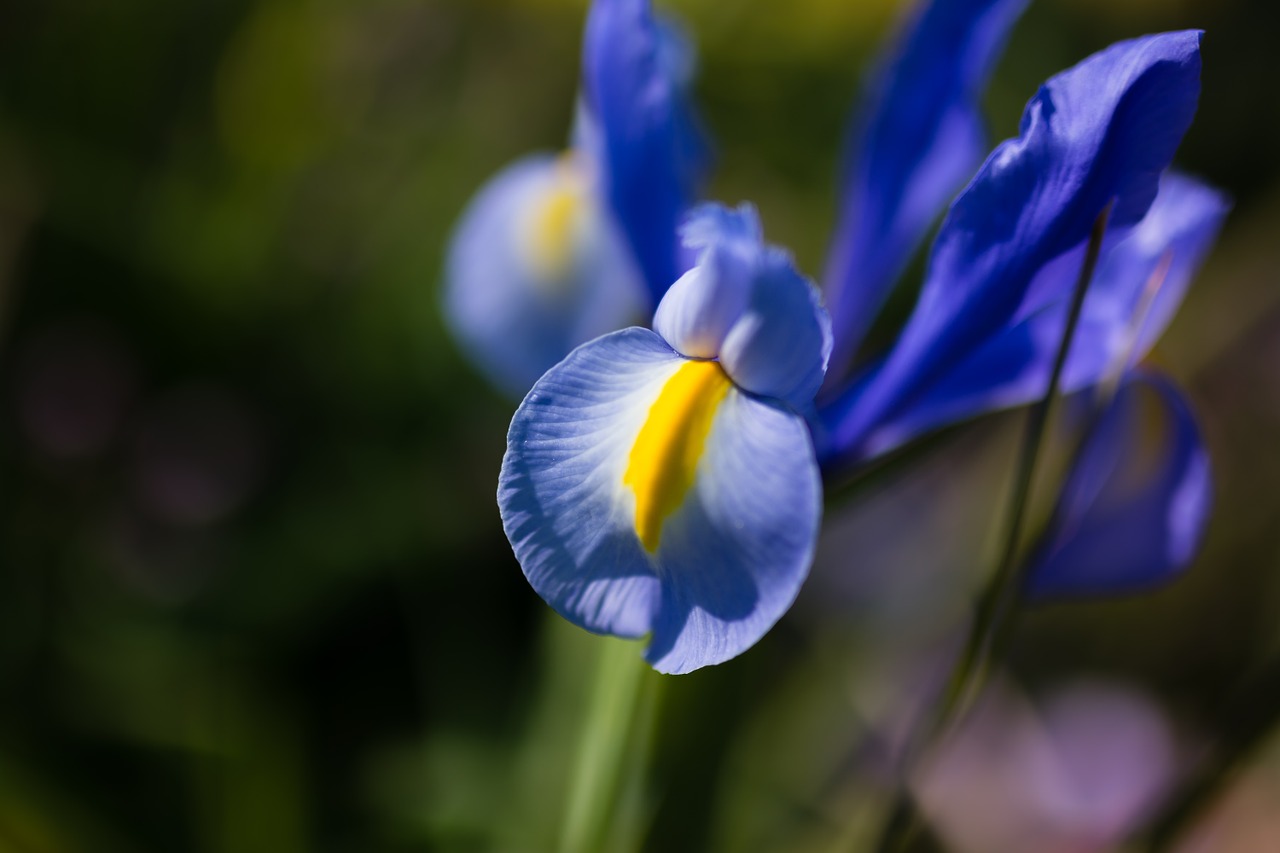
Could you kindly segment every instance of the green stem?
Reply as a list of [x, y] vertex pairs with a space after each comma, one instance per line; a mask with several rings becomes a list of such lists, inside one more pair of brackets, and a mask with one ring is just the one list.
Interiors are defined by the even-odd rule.
[[1074, 289], [1065, 326], [1043, 397], [1033, 406], [1027, 416], [1010, 499], [1008, 528], [996, 567], [980, 599], [963, 650], [950, 677], [941, 703], [928, 724], [905, 750], [898, 789], [877, 849], [883, 853], [905, 850], [919, 829], [919, 815], [905, 783], [922, 750], [945, 736], [962, 717], [983, 684], [998, 650], [1004, 648], [1010, 635], [1021, 585], [1020, 554], [1025, 520], [1037, 468], [1054, 403], [1088, 289], [1096, 267], [1111, 210], [1109, 203], [1094, 222], [1081, 271]]
[[627, 773], [640, 773], [645, 739], [637, 733], [637, 723], [649, 715], [641, 713], [647, 681], [650, 688], [656, 679], [638, 653], [637, 643], [601, 637], [597, 642], [601, 648], [594, 689], [586, 715], [576, 763], [572, 773], [560, 847], [561, 853], [584, 853], [601, 849], [619, 809], [619, 799], [631, 785], [625, 784]]

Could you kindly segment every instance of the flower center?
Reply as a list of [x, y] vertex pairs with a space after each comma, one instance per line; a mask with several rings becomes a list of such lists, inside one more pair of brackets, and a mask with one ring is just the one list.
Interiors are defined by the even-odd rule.
[[691, 361], [682, 365], [666, 382], [652, 406], [632, 448], [622, 483], [633, 490], [636, 500], [635, 530], [644, 548], [651, 554], [657, 552], [664, 522], [681, 504], [695, 477], [696, 469], [718, 408], [731, 386], [731, 381], [716, 361]]

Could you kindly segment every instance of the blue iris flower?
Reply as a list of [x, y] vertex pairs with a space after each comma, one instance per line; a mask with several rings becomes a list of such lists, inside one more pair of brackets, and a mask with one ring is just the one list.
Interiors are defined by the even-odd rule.
[[[1114, 45], [1049, 80], [1027, 106], [1018, 137], [998, 146], [949, 208], [931, 251], [920, 299], [901, 335], [885, 355], [860, 366], [855, 360], [863, 333], [910, 256], [982, 150], [977, 96], [1023, 0], [940, 0], [922, 6], [878, 70], [871, 112], [852, 146], [837, 235], [827, 273], [834, 321], [818, 307], [813, 291], [781, 252], [764, 244], [753, 210], [703, 207], [683, 230], [699, 261], [662, 298], [651, 330], [631, 328], [585, 343], [536, 383], [512, 420], [498, 494], [505, 529], [532, 586], [565, 617], [591, 631], [651, 639], [646, 658], [660, 671], [684, 672], [731, 658], [755, 643], [790, 605], [809, 568], [818, 530], [822, 480], [939, 426], [1042, 395], [1065, 318], [1065, 306], [1096, 218], [1110, 206], [1112, 226], [1104, 249], [1116, 265], [1115, 285], [1092, 297], [1079, 355], [1069, 367], [1074, 388], [1103, 380], [1118, 336], [1132, 327], [1134, 278], [1121, 272], [1144, 238], [1176, 251], [1165, 262], [1170, 285], [1199, 261], [1172, 237], [1178, 215], [1155, 203], [1162, 176], [1193, 116], [1199, 91], [1199, 32], [1164, 33]], [[818, 393], [829, 361], [834, 378]]]
[[764, 244], [754, 210], [708, 207], [696, 212], [684, 228], [686, 244], [700, 253], [697, 264], [674, 284], [658, 307], [652, 329], [631, 328], [603, 336], [580, 347], [537, 381], [512, 420], [498, 494], [505, 529], [530, 584], [567, 619], [591, 631], [635, 638], [651, 635], [646, 658], [661, 672], [680, 673], [728, 659], [755, 643], [790, 606], [812, 562], [822, 507], [820, 475], [801, 409], [811, 401], [822, 380], [830, 350], [830, 325], [815, 288], [795, 271], [787, 254]]
[[647, 0], [602, 0], [592, 6], [584, 38], [582, 91], [571, 149], [562, 155], [532, 154], [505, 168], [478, 192], [461, 217], [451, 242], [446, 267], [445, 309], [449, 326], [474, 362], [497, 387], [521, 397], [538, 377], [580, 344], [599, 335], [648, 318], [670, 283], [689, 265], [676, 237], [679, 220], [697, 195], [709, 158], [688, 98], [694, 57], [676, 27], [653, 16]]

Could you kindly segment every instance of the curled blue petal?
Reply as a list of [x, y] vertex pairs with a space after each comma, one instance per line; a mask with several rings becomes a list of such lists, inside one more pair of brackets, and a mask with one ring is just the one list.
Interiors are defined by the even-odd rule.
[[[784, 406], [748, 396], [733, 387], [715, 362], [685, 359], [649, 330], [630, 329], [604, 336], [577, 349], [534, 385], [512, 421], [497, 495], [505, 530], [529, 583], [564, 617], [589, 630], [629, 637], [651, 636], [647, 658], [659, 671], [679, 673], [730, 659], [755, 643], [790, 606], [811, 564], [821, 512], [821, 484], [804, 420]], [[707, 377], [711, 397], [684, 397], [683, 376]], [[652, 435], [674, 428], [702, 433], [694, 440], [671, 434]], [[685, 475], [690, 479], [673, 489], [672, 482]]]
[[901, 271], [943, 208], [975, 170], [986, 150], [980, 98], [991, 70], [1027, 0], [936, 0], [919, 4], [871, 77], [867, 118], [852, 139], [846, 157], [839, 218], [823, 282], [836, 333], [833, 374], [841, 374]]
[[[1146, 354], [1168, 324], [1218, 234], [1230, 206], [1223, 194], [1189, 177], [1171, 173], [1163, 178], [1159, 194], [1143, 220], [1107, 250], [1090, 286], [1061, 382], [1066, 393], [1088, 387], [1132, 365]], [[868, 456], [887, 451], [930, 429], [1000, 408], [1025, 404], [1043, 396], [1061, 339], [1067, 308], [1065, 300], [1072, 289], [1080, 260], [1074, 252], [1043, 268], [1032, 290], [1052, 293], [1057, 300], [1020, 313], [1012, 323], [938, 377], [892, 419], [878, 426], [863, 444]]]
[[704, 205], [695, 210], [682, 230], [688, 247], [700, 251], [697, 264], [668, 291], [654, 315], [654, 329], [678, 351], [690, 357], [718, 358], [736, 385], [752, 393], [782, 399], [798, 409], [809, 405], [821, 384], [831, 349], [830, 322], [815, 288], [796, 271], [789, 255], [764, 243], [757, 214], [749, 204], [733, 210], [717, 205]]
[[1157, 194], [1158, 181], [1192, 119], [1199, 94], [1200, 32], [1190, 31], [1151, 36], [1116, 44], [1046, 82], [1024, 111], [1020, 137], [999, 145], [951, 208], [935, 244], [919, 302], [894, 348], [869, 379], [822, 407], [823, 456], [831, 459], [856, 453], [876, 425], [892, 418], [911, 398], [1006, 327], [1021, 308], [1039, 270], [1085, 243], [1097, 217], [1110, 204], [1112, 226], [1123, 230], [1141, 220]]
[[1111, 593], [1145, 588], [1169, 579], [1189, 564], [1202, 540], [1213, 496], [1208, 456], [1189, 407], [1174, 385], [1163, 377], [1148, 373], [1128, 374], [1113, 401], [1085, 443], [1066, 482], [1049, 527], [1029, 565], [1025, 590], [1031, 598]]
[[583, 54], [585, 106], [593, 121], [594, 157], [600, 165], [605, 195], [649, 288], [653, 305], [684, 270], [676, 229], [684, 212], [697, 196], [709, 164], [708, 150], [697, 124], [688, 90], [693, 62], [691, 49], [673, 26], [654, 17], [648, 0], [595, 0], [588, 15]]
[[745, 204], [735, 211], [718, 205], [703, 205], [696, 209], [681, 229], [686, 247], [699, 252], [697, 263], [672, 286], [657, 307], [653, 320], [653, 328], [678, 351], [690, 358], [716, 358], [729, 331], [745, 310], [750, 300], [751, 284], [763, 248], [763, 236], [755, 209]]
[[577, 345], [642, 318], [647, 296], [631, 257], [609, 218], [600, 208], [586, 172], [574, 158], [538, 155], [525, 158], [503, 170], [478, 192], [461, 217], [449, 247], [446, 271], [445, 314], [449, 327], [472, 360], [495, 385], [514, 396], [522, 396], [536, 379]]
[[794, 269], [790, 256], [771, 247], [763, 253], [755, 275], [749, 303], [727, 335], [720, 353], [720, 360], [726, 371], [740, 387], [753, 393], [782, 400], [799, 409], [807, 406], [813, 399], [823, 381], [832, 345], [830, 320], [821, 305], [817, 290]]

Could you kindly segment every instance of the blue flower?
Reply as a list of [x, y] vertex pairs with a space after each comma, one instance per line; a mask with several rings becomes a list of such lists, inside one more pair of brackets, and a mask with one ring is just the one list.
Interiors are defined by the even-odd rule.
[[562, 156], [542, 154], [525, 157], [498, 173], [476, 196], [462, 215], [450, 245], [446, 267], [445, 310], [450, 328], [476, 364], [495, 385], [516, 397], [578, 344], [648, 317], [666, 289], [688, 265], [675, 236], [680, 218], [695, 197], [707, 167], [707, 153], [688, 100], [693, 54], [674, 27], [653, 17], [648, 0], [597, 0], [590, 11], [583, 48], [583, 91], [572, 149]]
[[1172, 381], [1147, 369], [1126, 372], [1115, 395], [1083, 443], [1065, 483], [1049, 525], [1029, 561], [1025, 577], [1025, 593], [1033, 599], [1130, 591], [1149, 587], [1167, 580], [1192, 561], [1203, 536], [1212, 499], [1209, 459], [1191, 410]]
[[[889, 352], [820, 401], [814, 422], [820, 457], [830, 471], [892, 449], [925, 430], [994, 408], [1030, 401], [1044, 392], [1034, 379], [1045, 377], [1065, 319], [1064, 306], [1095, 220], [1111, 204], [1109, 240], [1113, 245], [1142, 222], [1156, 197], [1161, 178], [1193, 117], [1199, 93], [1200, 32], [1190, 31], [1149, 36], [1116, 44], [1050, 79], [1026, 107], [1019, 137], [998, 145], [948, 211], [931, 251], [924, 283], [915, 310]], [[1080, 388], [1100, 380], [1107, 359], [1081, 357], [1073, 367], [1073, 380]], [[1093, 310], [1094, 335], [1102, 337], [1129, 327], [1126, 314]], [[834, 324], [837, 352], [844, 328]]]
[[[1230, 205], [1220, 193], [1191, 178], [1168, 171], [1161, 180], [1158, 196], [1138, 225], [1110, 234], [1088, 292], [1060, 384], [1066, 393], [1085, 389], [1119, 370], [1118, 362], [1143, 358], [1169, 324], [1193, 276], [1213, 244]], [[1061, 343], [1067, 305], [1063, 296], [1071, 292], [1081, 259], [1071, 252], [1038, 272], [1021, 308], [997, 331], [949, 366], [944, 374], [897, 414], [879, 423], [867, 447], [893, 448], [928, 430], [991, 410], [1023, 404], [1044, 395], [1054, 357]]]
[[[1040, 396], [1065, 317], [1064, 306], [1095, 220], [1111, 209], [1106, 280], [1090, 303], [1083, 353], [1070, 365], [1078, 388], [1101, 381], [1118, 344], [1112, 337], [1131, 328], [1144, 264], [1161, 266], [1172, 290], [1183, 287], [1214, 231], [1212, 205], [1176, 202], [1205, 192], [1178, 177], [1165, 182], [1168, 203], [1153, 206], [1165, 170], [1194, 113], [1199, 91], [1199, 32], [1170, 33], [1119, 43], [1049, 80], [1027, 107], [1018, 137], [997, 147], [952, 205], [933, 245], [921, 297], [904, 330], [886, 355], [860, 368], [854, 360], [869, 320], [935, 216], [981, 151], [977, 99], [1005, 34], [1023, 6], [1022, 0], [956, 0], [924, 5], [877, 76], [872, 114], [852, 146], [841, 219], [828, 271], [835, 321], [829, 324], [812, 291], [781, 252], [764, 245], [752, 210], [702, 209], [684, 229], [686, 243], [700, 252], [697, 264], [672, 285], [654, 315], [653, 331], [633, 327], [584, 344], [537, 382], [513, 418], [498, 491], [504, 526], [529, 583], [563, 616], [590, 631], [651, 639], [646, 658], [662, 672], [684, 672], [731, 658], [755, 643], [790, 605], [810, 566], [822, 507], [818, 461], [829, 476], [945, 423]], [[814, 403], [833, 350], [835, 376]], [[645, 198], [642, 174], [632, 201]]]
[[830, 326], [813, 287], [795, 271], [787, 254], [763, 244], [756, 213], [746, 205], [735, 212], [712, 206], [697, 211], [683, 230], [687, 246], [700, 251], [697, 264], [673, 285], [657, 309], [653, 330], [631, 327], [584, 344], [537, 382], [513, 417], [497, 495], [505, 529], [529, 583], [566, 618], [590, 631], [650, 639], [646, 658], [661, 672], [680, 673], [727, 660], [754, 644], [789, 607], [810, 567], [821, 515], [822, 491], [813, 448], [800, 409], [810, 403], [822, 380], [830, 350]]

